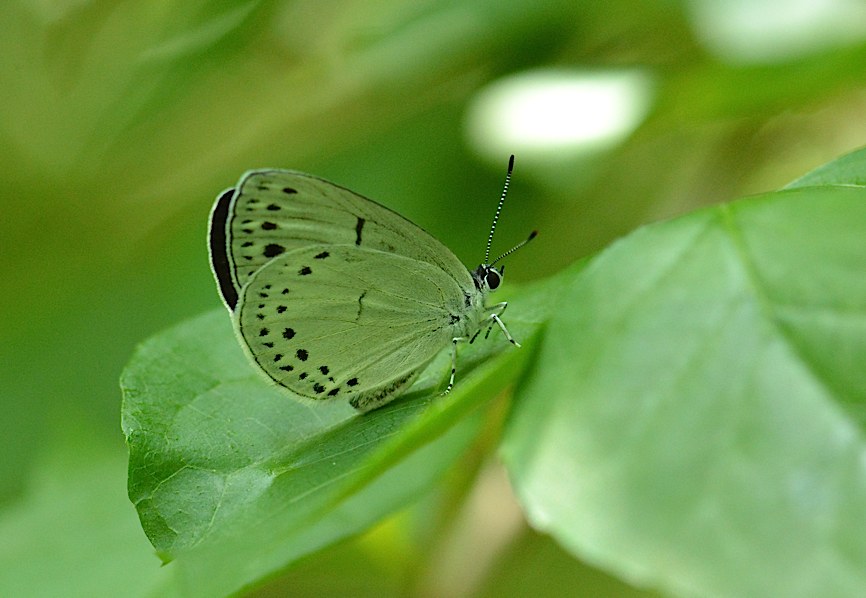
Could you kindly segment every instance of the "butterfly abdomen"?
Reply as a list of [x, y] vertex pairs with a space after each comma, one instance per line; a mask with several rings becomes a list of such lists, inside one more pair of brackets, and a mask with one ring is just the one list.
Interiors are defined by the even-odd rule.
[[385, 385], [376, 389], [355, 395], [350, 398], [349, 402], [352, 406], [361, 411], [368, 411], [372, 409], [377, 408], [395, 399], [412, 385], [417, 377], [420, 370], [416, 370], [407, 373], [389, 382]]

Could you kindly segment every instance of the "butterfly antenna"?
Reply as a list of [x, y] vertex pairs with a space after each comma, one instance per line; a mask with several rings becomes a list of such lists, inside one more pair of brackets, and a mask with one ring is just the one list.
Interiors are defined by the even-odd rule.
[[501, 260], [509, 255], [513, 253], [527, 244], [537, 236], [538, 232], [535, 230], [530, 233], [529, 237], [520, 243], [498, 257], [494, 260], [488, 265], [494, 265]]
[[511, 155], [509, 161], [505, 183], [495, 214], [489, 235], [487, 243], [484, 261], [484, 265], [488, 263], [492, 242], [495, 230], [507, 193], [514, 164], [514, 155]]

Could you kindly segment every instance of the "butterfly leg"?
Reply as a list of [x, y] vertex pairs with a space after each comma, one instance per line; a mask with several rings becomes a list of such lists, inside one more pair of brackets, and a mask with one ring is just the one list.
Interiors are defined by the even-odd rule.
[[[486, 308], [490, 311], [495, 312], [498, 310], [498, 316], [502, 315], [507, 307], [507, 302], [502, 302], [488, 308]], [[492, 315], [487, 317], [490, 319], [490, 323], [486, 330], [484, 338], [487, 340], [495, 322]]]
[[502, 302], [491, 307], [490, 309], [492, 313], [488, 317], [491, 321], [489, 326], [485, 335], [485, 340], [488, 336], [495, 322], [499, 326], [507, 340], [518, 348], [521, 346], [510, 334], [500, 316], [502, 315], [507, 307], [507, 302]]
[[518, 348], [522, 346], [510, 335], [510, 334], [505, 325], [500, 318], [498, 314], [493, 314], [490, 316], [500, 328], [508, 341]]
[[451, 363], [451, 371], [449, 381], [447, 387], [441, 394], [441, 396], [447, 395], [450, 392], [454, 385], [456, 372], [457, 350], [457, 343], [467, 340], [462, 337], [454, 337], [452, 340]]
[[492, 312], [496, 312], [498, 316], [502, 315], [508, 306], [508, 302], [501, 302], [486, 308], [487, 310]]

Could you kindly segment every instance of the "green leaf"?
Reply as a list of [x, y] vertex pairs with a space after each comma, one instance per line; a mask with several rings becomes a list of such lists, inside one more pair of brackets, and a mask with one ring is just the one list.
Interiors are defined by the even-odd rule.
[[[130, 450], [129, 494], [138, 511], [146, 533], [165, 560], [176, 559], [178, 577], [190, 595], [214, 595], [240, 589], [322, 547], [363, 530], [404, 505], [428, 488], [460, 457], [475, 437], [483, 415], [476, 407], [517, 378], [531, 349], [516, 351], [501, 337], [462, 351], [456, 388], [447, 398], [439, 397], [448, 359], [447, 351], [425, 373], [410, 394], [385, 407], [361, 416], [343, 401], [309, 405], [294, 401], [255, 372], [243, 354], [224, 310], [218, 310], [177, 326], [142, 345], [123, 374], [123, 427]], [[544, 311], [527, 300], [509, 308], [509, 323], [519, 338], [532, 342], [532, 332]]]
[[866, 149], [859, 149], [815, 169], [786, 186], [789, 189], [798, 187], [832, 185], [866, 186]]
[[[866, 188], [837, 186], [792, 189], [710, 209], [636, 231], [595, 258], [560, 294], [550, 325], [535, 368], [519, 392], [501, 449], [529, 519], [582, 559], [607, 569], [633, 583], [685, 595], [857, 596], [866, 594], [866, 477], [863, 434], [866, 396]], [[829, 167], [824, 180], [846, 178]]]
[[0, 512], [0, 596], [116, 596], [137, 597], [173, 595], [174, 583], [169, 569], [160, 568], [124, 494], [123, 479], [125, 456], [119, 443], [108, 445], [93, 441], [92, 430], [80, 420], [67, 422], [75, 426], [75, 432], [64, 430], [42, 460], [30, 473], [27, 491]]

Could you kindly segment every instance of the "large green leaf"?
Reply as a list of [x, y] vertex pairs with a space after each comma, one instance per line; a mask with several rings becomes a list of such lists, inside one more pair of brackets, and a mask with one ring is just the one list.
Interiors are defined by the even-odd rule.
[[[136, 353], [121, 379], [124, 392], [123, 426], [130, 449], [129, 491], [147, 535], [166, 560], [175, 559], [179, 578], [189, 594], [212, 595], [241, 588], [311, 552], [364, 529], [427, 489], [464, 451], [474, 438], [482, 417], [475, 407], [513, 381], [532, 348], [516, 351], [502, 338], [476, 344], [462, 352], [457, 386], [449, 397], [438, 397], [447, 368], [448, 352], [432, 365], [407, 397], [362, 416], [342, 401], [310, 405], [299, 403], [265, 381], [244, 358], [224, 310], [218, 310], [180, 325], [148, 341]], [[541, 311], [520, 300], [508, 310], [509, 323], [518, 337], [530, 341]]]
[[634, 583], [686, 595], [793, 596], [861, 596], [866, 594], [866, 453], [863, 436], [866, 395], [866, 188], [830, 186], [791, 189], [713, 208], [637, 231], [600, 254], [561, 294], [547, 334], [534, 369], [520, 391], [501, 447], [518, 494], [533, 524], [555, 536], [569, 551]]

